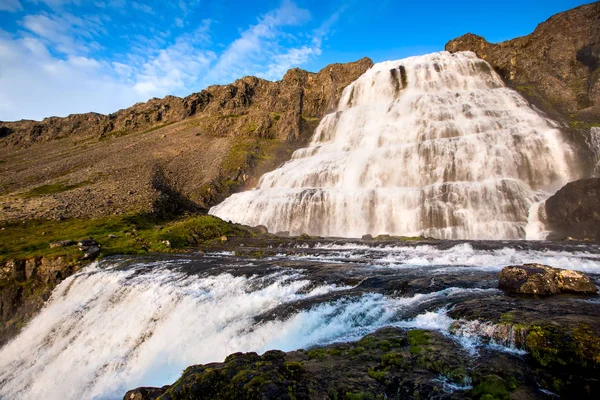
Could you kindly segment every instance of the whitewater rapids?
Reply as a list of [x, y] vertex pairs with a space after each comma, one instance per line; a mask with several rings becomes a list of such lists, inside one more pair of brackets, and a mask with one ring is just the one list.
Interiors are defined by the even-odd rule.
[[[501, 302], [509, 301], [497, 288], [496, 274], [503, 266], [532, 261], [584, 271], [598, 280], [600, 272], [600, 248], [594, 245], [572, 246], [557, 244], [536, 248], [513, 243], [442, 243], [369, 246], [345, 242], [317, 244], [313, 246], [273, 249], [280, 254], [254, 261], [228, 252], [165, 258], [117, 259], [101, 261], [68, 278], [57, 287], [46, 305], [15, 339], [0, 349], [0, 399], [121, 399], [127, 390], [141, 386], [160, 386], [174, 382], [186, 367], [194, 364], [223, 361], [230, 353], [254, 351], [261, 353], [271, 349], [290, 350], [357, 339], [384, 326], [432, 329], [451, 335], [461, 335], [457, 340], [467, 347], [477, 348], [481, 343], [477, 335], [481, 325], [467, 325], [455, 334], [449, 330], [454, 320], [445, 313], [454, 305], [472, 299], [500, 298]], [[567, 300], [567, 307], [578, 307], [577, 300]], [[408, 286], [396, 284], [400, 281], [411, 282]]]
[[325, 116], [316, 130], [308, 147], [296, 151], [289, 162], [262, 176], [256, 189], [233, 195], [209, 212], [223, 219], [250, 225], [265, 225], [272, 231], [288, 231], [292, 233], [341, 237], [360, 237], [365, 234], [419, 235], [444, 239], [541, 239], [543, 226], [538, 217], [539, 205], [564, 184], [578, 178], [576, 155], [555, 122], [544, 118], [520, 95], [507, 87], [489, 65], [471, 52], [453, 53], [443, 52], [377, 64], [344, 90], [336, 112]]

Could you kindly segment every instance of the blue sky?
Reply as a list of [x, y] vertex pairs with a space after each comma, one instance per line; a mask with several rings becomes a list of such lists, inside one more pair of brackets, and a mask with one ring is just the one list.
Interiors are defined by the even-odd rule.
[[253, 75], [272, 80], [280, 79], [287, 69], [295, 67], [316, 71], [330, 63], [351, 61], [367, 56], [377, 62], [443, 50], [446, 41], [468, 32], [480, 34], [493, 43], [528, 34], [541, 22], [556, 13], [589, 2], [570, 0], [505, 0], [501, 2], [431, 0], [427, 1], [307, 0], [226, 1], [222, 0], [138, 1], [112, 0], [0, 0], [0, 120], [34, 119], [92, 111], [109, 113], [141, 101], [170, 94], [184, 96], [216, 83], [229, 83], [245, 75]]

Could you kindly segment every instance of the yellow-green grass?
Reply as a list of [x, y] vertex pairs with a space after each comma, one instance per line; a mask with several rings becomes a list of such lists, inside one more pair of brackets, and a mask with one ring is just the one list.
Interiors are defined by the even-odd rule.
[[[31, 220], [23, 222], [0, 223], [0, 260], [15, 258], [25, 258], [37, 256], [54, 256], [63, 255], [79, 258], [83, 254], [75, 246], [50, 248], [50, 243], [67, 240], [95, 239], [101, 246], [103, 256], [118, 254], [143, 254], [149, 252], [164, 252], [185, 250], [187, 248], [220, 240], [221, 236], [254, 236], [251, 231], [239, 225], [230, 224], [215, 217], [206, 215], [189, 216], [171, 222], [163, 223], [138, 215], [114, 216], [97, 219], [72, 219], [60, 221], [50, 220]], [[110, 239], [109, 235], [118, 236]]]

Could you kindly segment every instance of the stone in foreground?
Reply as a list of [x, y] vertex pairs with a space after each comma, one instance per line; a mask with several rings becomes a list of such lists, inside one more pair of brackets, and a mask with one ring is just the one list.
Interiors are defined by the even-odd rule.
[[539, 264], [525, 264], [521, 266], [509, 266], [504, 268], [499, 275], [499, 288], [512, 293], [541, 295], [544, 296], [565, 293], [588, 295], [596, 294], [598, 290], [588, 276], [580, 272], [551, 267]]

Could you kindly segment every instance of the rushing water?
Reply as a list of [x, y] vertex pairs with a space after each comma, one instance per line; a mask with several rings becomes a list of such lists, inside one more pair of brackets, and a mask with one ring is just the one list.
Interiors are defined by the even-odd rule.
[[291, 350], [340, 341], [354, 340], [383, 326], [417, 327], [438, 330], [454, 337], [475, 353], [483, 341], [482, 334], [493, 340], [504, 337], [499, 345], [513, 347], [511, 336], [489, 325], [458, 325], [446, 312], [454, 305], [470, 299], [506, 298], [497, 288], [496, 272], [506, 265], [525, 262], [537, 262], [584, 271], [597, 278], [600, 273], [600, 247], [591, 245], [575, 246], [516, 243], [456, 242], [381, 245], [373, 247], [358, 243], [329, 241], [309, 246], [271, 249], [273, 256], [257, 260], [221, 253], [152, 259], [109, 259], [92, 265], [61, 283], [39, 315], [11, 342], [0, 349], [0, 399], [120, 399], [128, 389], [140, 386], [159, 386], [175, 381], [186, 366], [223, 360], [228, 354], [239, 351]]
[[476, 239], [533, 238], [544, 229], [538, 226], [528, 229], [530, 210], [567, 182], [578, 177], [572, 169], [574, 154], [555, 123], [542, 117], [516, 92], [507, 88], [489, 65], [470, 52], [453, 54], [444, 52], [377, 64], [344, 90], [336, 112], [326, 116], [316, 130], [308, 147], [295, 152], [289, 162], [262, 177], [257, 189], [233, 195], [210, 212], [224, 219], [251, 225], [264, 224], [271, 230], [324, 236], [357, 237], [367, 233], [376, 234], [422, 235], [427, 237]]

